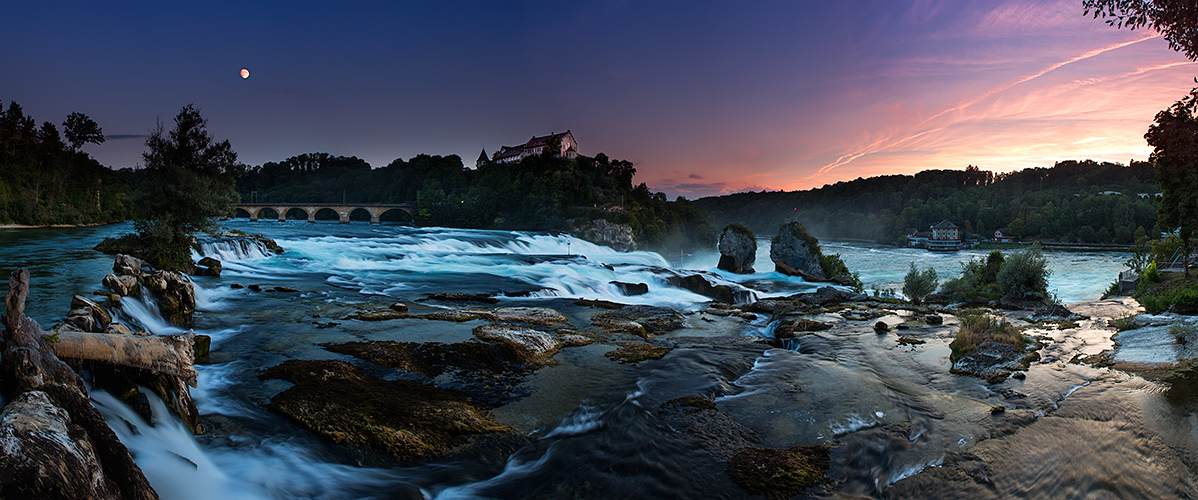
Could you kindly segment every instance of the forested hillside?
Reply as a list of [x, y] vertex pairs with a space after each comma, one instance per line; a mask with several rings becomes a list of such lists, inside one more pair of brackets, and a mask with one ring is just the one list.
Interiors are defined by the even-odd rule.
[[74, 113], [64, 122], [65, 140], [54, 123], [45, 122], [39, 127], [33, 117], [25, 115], [19, 103], [10, 102], [6, 109], [0, 102], [0, 224], [42, 225], [59, 224], [74, 225], [123, 220], [129, 215], [124, 201], [130, 191], [126, 173], [116, 172], [100, 164], [78, 148], [87, 143], [104, 142], [99, 126], [82, 114]]
[[684, 199], [667, 201], [664, 194], [651, 192], [645, 184], [632, 185], [636, 170], [631, 162], [610, 159], [604, 154], [567, 159], [536, 155], [511, 164], [487, 163], [475, 169], [466, 168], [458, 155], [442, 156], [419, 155], [406, 161], [399, 159], [376, 170], [359, 158], [315, 153], [296, 156], [249, 169], [237, 182], [243, 202], [294, 202], [415, 203], [417, 224], [453, 227], [553, 231], [570, 229], [571, 221], [602, 219], [631, 225], [639, 241], [657, 249], [670, 249], [708, 247], [715, 244], [716, 233], [711, 218]]
[[1155, 166], [1144, 162], [1133, 162], [1130, 166], [1089, 161], [1062, 161], [1050, 168], [1031, 168], [1015, 172], [998, 174], [972, 167], [962, 170], [930, 170], [911, 175], [891, 175], [841, 182], [806, 191], [745, 193], [699, 199], [693, 204], [711, 214], [719, 226], [740, 221], [759, 233], [776, 232], [779, 224], [794, 217], [819, 238], [865, 239], [882, 243], [899, 243], [906, 228], [924, 230], [946, 218], [973, 235], [987, 239], [998, 229], [1006, 227], [1022, 239], [1069, 242], [1132, 244], [1136, 228], [1143, 227], [1150, 237], [1156, 237], [1157, 202], [1150, 196], [1161, 191], [1154, 181]]

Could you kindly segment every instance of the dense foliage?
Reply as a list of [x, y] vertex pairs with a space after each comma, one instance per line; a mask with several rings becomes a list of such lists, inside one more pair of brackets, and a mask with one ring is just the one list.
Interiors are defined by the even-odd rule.
[[157, 266], [164, 268], [179, 268], [181, 263], [190, 262], [190, 238], [196, 231], [212, 232], [217, 226], [215, 218], [228, 214], [238, 200], [234, 188], [235, 178], [242, 168], [236, 161], [237, 156], [228, 141], [215, 142], [206, 129], [206, 121], [192, 105], [184, 106], [174, 120], [176, 127], [167, 134], [161, 122], [146, 141], [147, 150], [143, 155], [145, 167], [135, 186], [131, 200], [136, 210], [134, 225], [139, 237], [148, 245], [145, 257]]
[[1154, 150], [1150, 158], [1157, 166], [1156, 180], [1162, 187], [1163, 195], [1159, 209], [1159, 223], [1164, 230], [1177, 232], [1188, 257], [1193, 237], [1198, 233], [1198, 88], [1194, 88], [1186, 97], [1156, 115], [1154, 124], [1150, 126], [1144, 138]]
[[53, 123], [45, 122], [38, 128], [33, 117], [26, 115], [19, 104], [11, 101], [6, 109], [0, 105], [0, 224], [42, 225], [59, 224], [75, 225], [124, 220], [128, 214], [126, 199], [130, 191], [126, 173], [116, 172], [100, 164], [85, 153], [77, 151], [83, 144], [104, 142], [100, 126], [81, 113], [72, 113], [63, 124], [70, 144], [65, 143]]
[[960, 302], [983, 302], [1000, 298], [1001, 294], [997, 281], [997, 277], [1006, 259], [1000, 250], [992, 250], [986, 258], [976, 257], [962, 264], [962, 272], [960, 276], [946, 281], [942, 284], [939, 293], [945, 296], [949, 301]]
[[1002, 263], [996, 276], [996, 282], [1003, 296], [1019, 299], [1048, 299], [1047, 284], [1047, 278], [1051, 272], [1047, 266], [1047, 261], [1042, 252], [1041, 247], [1037, 244], [1008, 255]]
[[1020, 238], [1046, 241], [1132, 244], [1137, 228], [1143, 227], [1151, 237], [1160, 233], [1156, 225], [1157, 203], [1152, 195], [1162, 190], [1153, 180], [1157, 171], [1150, 163], [1134, 162], [1129, 166], [1088, 161], [1062, 161], [1050, 168], [1033, 168], [1007, 173], [994, 173], [971, 166], [964, 170], [930, 170], [911, 175], [888, 175], [842, 182], [804, 191], [749, 192], [695, 200], [695, 205], [711, 214], [717, 223], [742, 222], [759, 233], [787, 220], [799, 220], [819, 238], [867, 240], [890, 244], [900, 243], [907, 227], [923, 231], [942, 220], [951, 220], [969, 236], [989, 239], [997, 229], [1006, 228]]
[[710, 247], [718, 238], [712, 219], [682, 197], [669, 202], [662, 193], [652, 193], [644, 183], [635, 186], [631, 183], [636, 170], [630, 162], [610, 159], [605, 154], [568, 160], [546, 155], [529, 157], [511, 164], [486, 163], [475, 169], [466, 168], [459, 156], [418, 155], [406, 161], [398, 159], [383, 168], [373, 169], [363, 160], [319, 153], [302, 155], [252, 168], [239, 179], [237, 187], [243, 202], [289, 202], [414, 203], [417, 224], [453, 227], [550, 231], [567, 230], [580, 221], [602, 219], [630, 225], [641, 242], [655, 249], [670, 250]]
[[918, 304], [922, 303], [923, 299], [935, 291], [938, 284], [938, 277], [936, 271], [930, 266], [923, 271], [918, 270], [913, 261], [911, 262], [909, 271], [904, 278], [903, 292], [913, 303]]

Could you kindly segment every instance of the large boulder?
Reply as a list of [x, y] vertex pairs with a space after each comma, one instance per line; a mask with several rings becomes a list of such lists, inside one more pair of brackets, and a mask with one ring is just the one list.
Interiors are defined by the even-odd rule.
[[571, 231], [574, 236], [593, 243], [610, 247], [617, 250], [626, 251], [636, 250], [638, 246], [635, 237], [635, 233], [630, 225], [610, 222], [603, 219], [597, 219], [591, 221], [575, 225]]
[[142, 261], [138, 258], [123, 254], [118, 254], [115, 259], [113, 269], [114, 273], [119, 276], [126, 275], [139, 276], [142, 272]]
[[825, 280], [826, 276], [820, 263], [820, 251], [817, 240], [809, 235], [799, 222], [791, 222], [780, 226], [778, 235], [772, 241], [770, 256], [775, 265], [777, 271], [790, 276], [799, 276], [805, 279], [809, 277], [818, 280]]
[[725, 227], [718, 244], [718, 249], [721, 255], [717, 268], [739, 274], [751, 274], [755, 272], [753, 268], [757, 247], [755, 237], [751, 230], [741, 224], [731, 224]]
[[223, 268], [222, 261], [209, 257], [204, 257], [198, 261], [196, 271], [192, 274], [199, 276], [205, 276], [220, 277]]
[[262, 373], [260, 379], [282, 379], [296, 384], [271, 398], [270, 408], [334, 442], [349, 444], [390, 454], [402, 460], [412, 462], [435, 458], [467, 443], [472, 437], [483, 434], [511, 433], [511, 428], [490, 420], [483, 409], [476, 407], [464, 393], [406, 380], [380, 380], [343, 361], [332, 360], [312, 361], [288, 360]]

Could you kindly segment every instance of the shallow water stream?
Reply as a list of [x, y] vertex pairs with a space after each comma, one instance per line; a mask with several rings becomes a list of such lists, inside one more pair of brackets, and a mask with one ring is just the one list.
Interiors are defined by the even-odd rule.
[[[700, 312], [708, 298], [669, 286], [664, 277], [679, 269], [715, 271], [716, 252], [666, 257], [650, 252], [620, 253], [565, 236], [379, 225], [232, 221], [226, 226], [274, 237], [287, 253], [271, 256], [255, 247], [210, 243], [201, 252], [224, 261], [222, 278], [195, 278], [199, 307], [194, 328], [213, 337], [212, 363], [200, 366], [199, 388], [193, 392], [209, 434], [192, 437], [170, 418], [160, 417], [152, 427], [106, 394], [94, 397], [163, 498], [738, 498], [751, 496], [726, 478], [724, 460], [747, 444], [772, 447], [819, 444], [831, 446], [833, 483], [814, 494], [831, 497], [977, 498], [1143, 498], [1196, 497], [1198, 434], [1194, 390], [1149, 382], [1116, 370], [1071, 363], [1075, 356], [1095, 354], [1111, 347], [1111, 332], [1096, 321], [1083, 322], [1078, 329], [1038, 331], [1048, 342], [1024, 378], [994, 384], [949, 373], [949, 346], [957, 321], [876, 335], [869, 321], [850, 321], [835, 313], [820, 316], [834, 328], [798, 337], [783, 350], [755, 342], [772, 334], [769, 318], [716, 317]], [[573, 305], [578, 297], [674, 307], [688, 312], [687, 327], [664, 336], [677, 348], [660, 360], [624, 366], [602, 356], [614, 347], [603, 343], [561, 349], [554, 364], [529, 375], [491, 416], [530, 437], [511, 453], [497, 452], [419, 466], [398, 466], [384, 458], [329, 443], [266, 409], [268, 399], [291, 384], [278, 380], [258, 381], [257, 372], [289, 359], [340, 359], [366, 366], [365, 362], [320, 348], [319, 343], [377, 340], [459, 342], [483, 321], [456, 323], [420, 320], [365, 322], [345, 317], [403, 300], [417, 312], [445, 306], [415, 299], [438, 292], [502, 293], [500, 304], [557, 308], [581, 329], [598, 310]], [[89, 250], [101, 237], [129, 230], [127, 225], [80, 229], [0, 231], [0, 257], [7, 267], [29, 267], [33, 275], [28, 314], [47, 327], [64, 316], [72, 294], [89, 294], [111, 266], [111, 258]], [[909, 263], [935, 267], [942, 278], [956, 276], [962, 261], [985, 252], [933, 254], [917, 250], [828, 242], [824, 251], [839, 253], [869, 286], [898, 287]], [[1050, 284], [1064, 303], [1098, 299], [1126, 257], [1117, 253], [1049, 254]], [[767, 243], [759, 252], [756, 274], [744, 276], [715, 272], [721, 279], [757, 288], [761, 297], [812, 291], [817, 286], [772, 272]], [[721, 412], [710, 420], [681, 419], [660, 408], [667, 400], [694, 395], [712, 398]], [[159, 334], [174, 331], [157, 317], [153, 305], [128, 300], [117, 316]], [[611, 281], [649, 284], [648, 294], [625, 298]], [[257, 292], [231, 284], [291, 287], [299, 292]], [[907, 319], [901, 310], [881, 320], [896, 324]], [[900, 346], [898, 333], [926, 343]]]

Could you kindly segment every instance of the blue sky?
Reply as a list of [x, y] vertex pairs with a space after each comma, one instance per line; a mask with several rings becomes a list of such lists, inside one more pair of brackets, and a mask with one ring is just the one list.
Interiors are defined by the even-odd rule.
[[37, 120], [59, 123], [73, 110], [92, 116], [110, 136], [129, 136], [84, 148], [103, 163], [117, 168], [138, 164], [145, 137], [158, 118], [168, 122], [181, 107], [193, 102], [208, 119], [211, 134], [230, 141], [244, 163], [255, 165], [311, 151], [362, 157], [376, 167], [418, 154], [458, 154], [471, 164], [481, 151], [521, 143], [532, 136], [572, 129], [583, 154], [603, 153], [637, 163], [637, 180], [673, 196], [697, 197], [749, 189], [803, 189], [856, 177], [975, 165], [998, 172], [1085, 158], [1123, 162], [1148, 156], [1142, 136], [1154, 116], [1192, 88], [1197, 69], [1152, 32], [1117, 30], [1082, 15], [1081, 1], [751, 1], [729, 2], [678, 1], [162, 2], [0, 2], [0, 65], [0, 101], [18, 101]]

